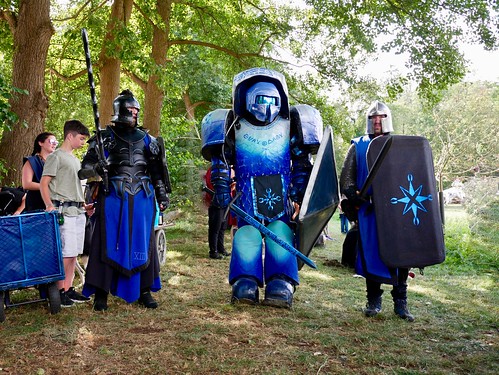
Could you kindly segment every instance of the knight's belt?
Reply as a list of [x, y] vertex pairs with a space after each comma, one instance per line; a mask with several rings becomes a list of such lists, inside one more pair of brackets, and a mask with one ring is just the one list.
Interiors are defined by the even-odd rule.
[[135, 166], [133, 167], [121, 166], [112, 170], [110, 180], [114, 187], [118, 196], [122, 197], [125, 191], [130, 195], [134, 195], [142, 189], [145, 191], [147, 196], [148, 196], [152, 193], [150, 177], [146, 174], [144, 166]]

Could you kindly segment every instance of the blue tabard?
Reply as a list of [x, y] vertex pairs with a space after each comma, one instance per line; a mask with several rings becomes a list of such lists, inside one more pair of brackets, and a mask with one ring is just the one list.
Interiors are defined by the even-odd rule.
[[240, 120], [240, 128], [235, 130], [236, 156], [235, 173], [237, 177], [237, 190], [243, 193], [238, 203], [245, 212], [250, 213], [257, 218], [270, 222], [281, 218], [287, 223], [289, 218], [284, 217], [288, 208], [287, 195], [290, 182], [290, 121], [278, 117], [275, 121], [266, 126], [256, 126], [243, 119]]
[[[383, 283], [392, 284], [396, 284], [396, 270], [388, 268], [382, 261], [379, 254], [378, 238], [375, 214], [371, 203], [367, 202], [361, 205], [358, 214], [359, 232], [362, 246], [359, 249], [359, 255], [356, 262], [356, 273], [357, 273], [371, 280]], [[369, 170], [367, 164], [367, 151], [371, 140], [369, 136], [365, 136], [356, 138], [352, 140], [356, 150], [357, 180], [357, 189], [360, 191], [368, 175]], [[371, 194], [372, 189], [368, 190]]]

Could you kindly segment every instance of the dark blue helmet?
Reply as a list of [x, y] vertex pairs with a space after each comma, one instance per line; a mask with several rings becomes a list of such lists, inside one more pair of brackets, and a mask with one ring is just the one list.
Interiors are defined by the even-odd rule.
[[113, 107], [114, 113], [112, 117], [111, 122], [125, 124], [132, 127], [138, 125], [139, 121], [139, 117], [138, 112], [135, 120], [133, 115], [129, 108], [135, 108], [140, 112], [140, 105], [133, 95], [133, 93], [128, 89], [121, 92], [119, 96], [114, 99], [113, 103]]

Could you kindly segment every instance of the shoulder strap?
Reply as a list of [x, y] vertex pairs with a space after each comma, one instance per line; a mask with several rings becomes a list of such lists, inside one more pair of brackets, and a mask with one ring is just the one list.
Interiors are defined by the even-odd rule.
[[42, 176], [43, 168], [44, 163], [43, 165], [41, 158], [40, 158], [35, 155], [36, 156], [31, 156], [27, 158], [33, 170], [36, 181], [33, 182], [40, 182]]

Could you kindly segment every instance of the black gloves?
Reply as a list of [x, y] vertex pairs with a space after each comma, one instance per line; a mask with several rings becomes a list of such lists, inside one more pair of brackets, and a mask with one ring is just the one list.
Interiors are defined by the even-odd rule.
[[156, 199], [160, 209], [160, 211], [164, 211], [169, 205], [170, 204], [170, 200], [168, 195], [164, 184], [162, 181], [158, 181], [155, 186], [155, 191]]

